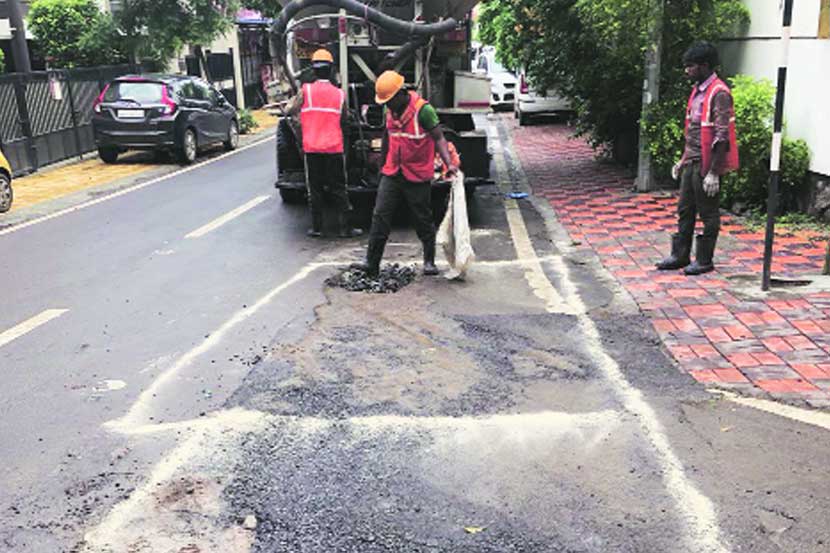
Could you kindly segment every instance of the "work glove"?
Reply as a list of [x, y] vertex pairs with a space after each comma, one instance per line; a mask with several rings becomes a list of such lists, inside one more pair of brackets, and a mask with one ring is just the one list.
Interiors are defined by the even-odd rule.
[[671, 170], [671, 175], [673, 180], [679, 180], [683, 165], [683, 161], [681, 160], [674, 165]]
[[719, 180], [719, 176], [710, 172], [705, 176], [703, 183], [703, 187], [706, 194], [710, 197], [716, 196], [719, 192], [720, 185]]

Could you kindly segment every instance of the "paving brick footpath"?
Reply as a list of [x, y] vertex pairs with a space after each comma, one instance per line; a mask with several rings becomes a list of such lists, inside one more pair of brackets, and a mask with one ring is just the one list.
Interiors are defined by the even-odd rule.
[[[764, 234], [748, 228], [734, 217], [725, 214], [715, 259], [716, 271], [699, 277], [687, 277], [680, 272], [659, 272], [653, 266], [669, 253], [670, 234], [676, 230], [676, 195], [672, 193], [636, 194], [632, 177], [617, 166], [596, 159], [596, 154], [584, 140], [572, 138], [572, 130], [564, 125], [543, 125], [519, 127], [510, 119], [514, 151], [519, 158], [534, 194], [548, 200], [577, 248], [590, 248], [649, 318], [678, 367], [709, 387], [720, 387], [825, 409], [830, 408], [830, 292], [800, 292], [790, 289], [785, 293], [760, 294], [758, 280], [762, 267]], [[827, 239], [814, 232], [777, 232], [774, 277], [800, 278], [821, 273]]]

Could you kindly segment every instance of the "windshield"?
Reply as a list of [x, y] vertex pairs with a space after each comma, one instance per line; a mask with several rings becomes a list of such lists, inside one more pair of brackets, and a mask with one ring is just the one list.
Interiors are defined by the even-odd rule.
[[113, 102], [121, 100], [132, 100], [138, 103], [143, 104], [162, 103], [162, 90], [163, 84], [154, 82], [136, 82], [116, 81], [111, 84], [104, 97], [104, 102]]
[[506, 68], [494, 58], [492, 58], [491, 72], [494, 73], [506, 73], [511, 72]]

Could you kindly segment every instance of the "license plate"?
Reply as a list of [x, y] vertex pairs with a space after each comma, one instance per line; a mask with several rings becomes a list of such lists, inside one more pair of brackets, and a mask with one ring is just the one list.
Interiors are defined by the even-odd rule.
[[119, 118], [130, 118], [135, 119], [140, 118], [144, 118], [145, 114], [144, 110], [118, 110], [117, 114]]
[[380, 151], [382, 148], [382, 139], [373, 139], [371, 142], [371, 147], [373, 150]]

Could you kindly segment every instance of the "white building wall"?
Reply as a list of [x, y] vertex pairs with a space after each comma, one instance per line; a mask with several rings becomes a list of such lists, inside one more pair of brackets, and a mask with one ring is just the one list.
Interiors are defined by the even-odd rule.
[[[830, 88], [830, 40], [818, 39], [820, 0], [800, 0], [795, 2], [793, 17], [793, 39], [791, 43], [786, 95], [785, 120], [787, 137], [806, 139], [811, 151], [811, 171], [830, 176], [830, 103], [828, 99]], [[779, 41], [781, 29], [783, 3], [776, 0], [743, 0], [752, 13], [752, 22], [745, 36], [737, 37], [723, 41], [720, 51], [724, 69], [727, 74], [746, 74], [776, 82], [777, 70], [781, 60]]]

